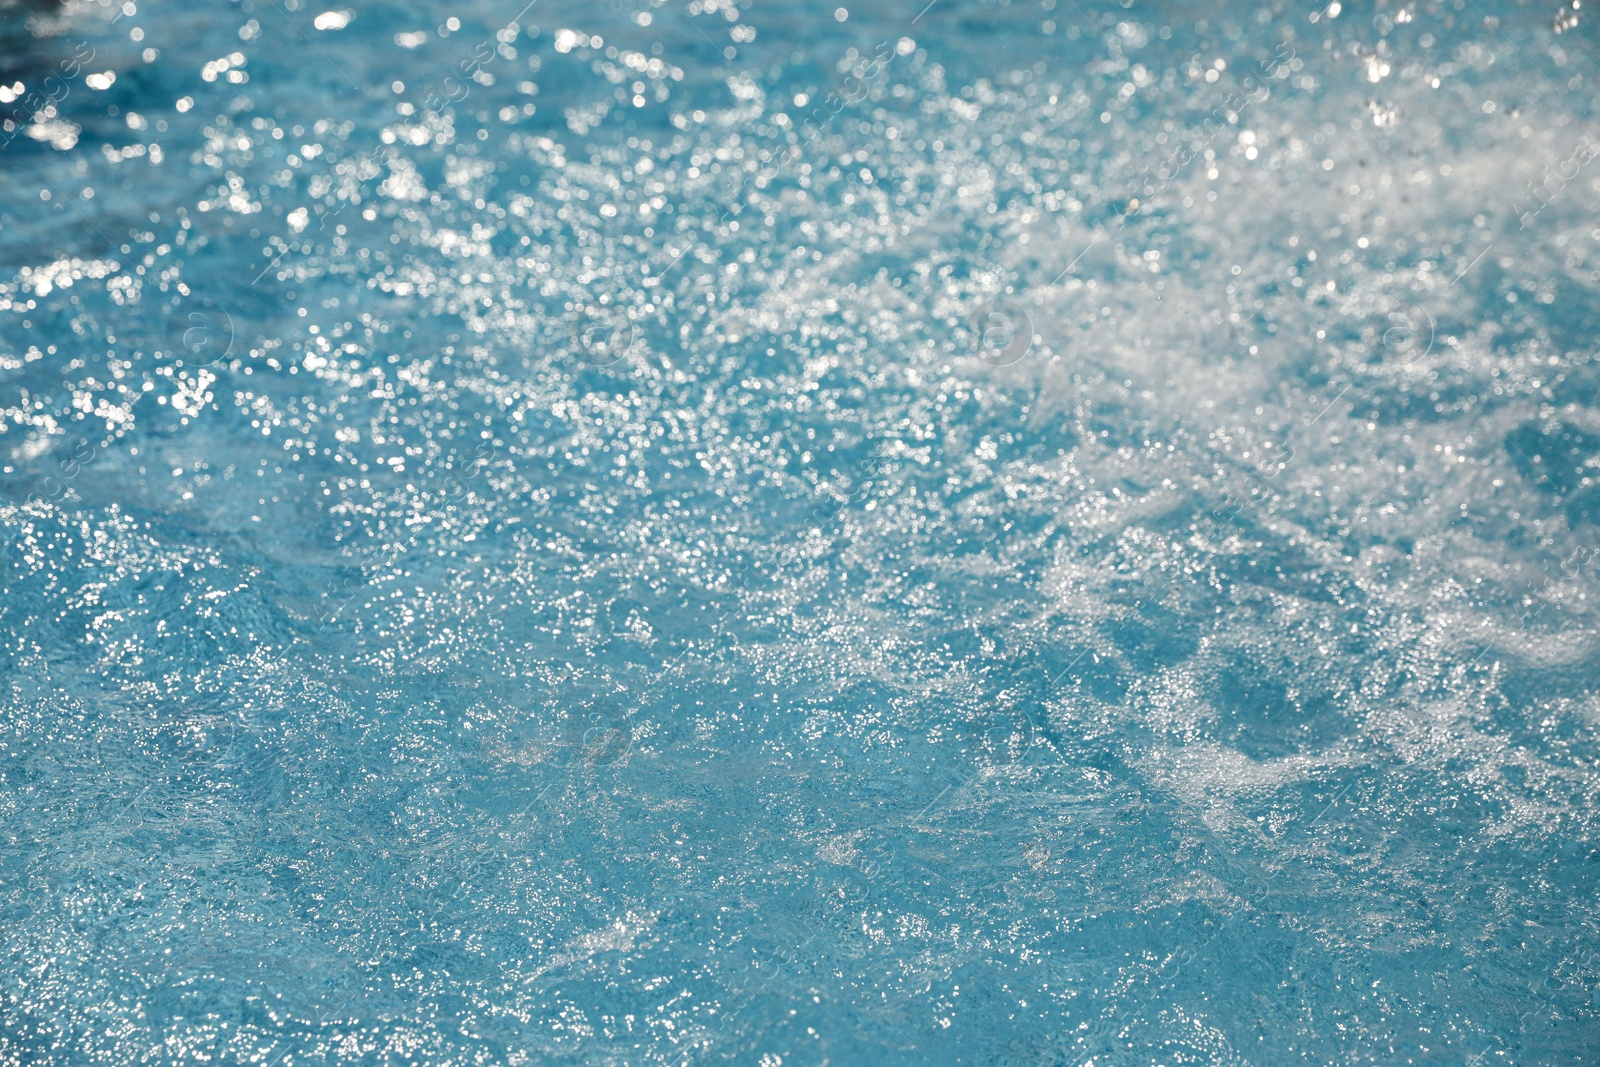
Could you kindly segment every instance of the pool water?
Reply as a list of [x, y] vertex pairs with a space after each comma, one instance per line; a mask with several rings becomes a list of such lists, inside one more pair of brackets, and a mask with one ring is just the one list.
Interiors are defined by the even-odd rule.
[[1600, 1047], [1600, 664], [1596, 636], [1600, 420], [1596, 22], [1575, 5], [1467, 0], [1388, 4], [741, 0], [127, 2], [0, 6], [0, 1064], [1014, 1064], [1019, 1065], [1592, 1064]]

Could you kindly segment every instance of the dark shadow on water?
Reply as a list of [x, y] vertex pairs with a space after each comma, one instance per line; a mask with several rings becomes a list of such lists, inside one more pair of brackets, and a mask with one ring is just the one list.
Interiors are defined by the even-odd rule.
[[[14, 88], [19, 81], [27, 89], [38, 90], [46, 77], [57, 70], [62, 61], [71, 57], [71, 48], [63, 37], [65, 24], [56, 22], [63, 8], [59, 0], [0, 0], [0, 87]], [[32, 110], [25, 97], [0, 105], [0, 120], [26, 121]]]

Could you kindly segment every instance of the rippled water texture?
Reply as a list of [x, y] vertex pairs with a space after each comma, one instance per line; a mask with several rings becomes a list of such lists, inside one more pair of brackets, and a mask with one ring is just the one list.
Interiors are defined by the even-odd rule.
[[1600, 1054], [1600, 792], [1596, 636], [1600, 447], [1597, 23], [1574, 3], [1044, 3], [611, 0], [492, 3], [138, 1], [3, 6], [0, 88], [0, 1064], [534, 1064], [1591, 1065]]

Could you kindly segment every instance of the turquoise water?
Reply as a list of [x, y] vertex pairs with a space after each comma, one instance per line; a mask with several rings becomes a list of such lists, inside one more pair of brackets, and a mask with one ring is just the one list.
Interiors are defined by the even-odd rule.
[[1594, 21], [1554, 2], [1389, 4], [797, 3], [193, 3], [0, 7], [0, 781], [0, 1064], [1259, 1064], [1591, 1064], [1600, 1045], [1600, 725], [1595, 620], [1600, 412]]

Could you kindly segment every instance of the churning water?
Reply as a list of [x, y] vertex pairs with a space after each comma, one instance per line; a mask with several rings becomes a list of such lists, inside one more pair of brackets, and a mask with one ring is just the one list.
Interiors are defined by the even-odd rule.
[[1600, 675], [1596, 655], [1600, 418], [1596, 23], [1576, 4], [1435, 0], [1411, 3], [829, 0], [462, 0], [137, 0], [0, 7], [0, 1064], [1013, 1064], [1017, 1065], [1592, 1064], [1600, 1054]]

